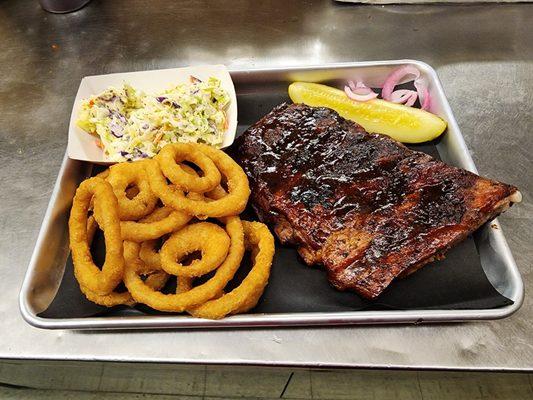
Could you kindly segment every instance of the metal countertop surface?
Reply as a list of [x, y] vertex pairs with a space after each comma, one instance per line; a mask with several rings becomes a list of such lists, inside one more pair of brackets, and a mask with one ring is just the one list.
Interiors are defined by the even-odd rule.
[[[484, 369], [499, 370], [533, 370], [533, 272], [533, 202], [533, 45], [533, 6], [525, 4], [464, 6], [455, 5], [397, 6], [342, 5], [331, 1], [195, 1], [179, 2], [128, 0], [93, 0], [87, 7], [73, 14], [55, 15], [42, 12], [37, 1], [5, 0], [0, 3], [0, 211], [0, 357], [20, 359], [97, 360], [269, 365]], [[508, 319], [488, 322], [409, 326], [369, 326], [318, 328], [93, 332], [47, 331], [30, 327], [19, 315], [18, 294], [66, 147], [69, 115], [80, 80], [85, 75], [163, 68], [202, 63], [224, 63], [231, 68], [255, 68], [403, 58], [419, 59], [435, 66], [480, 173], [519, 186], [525, 201], [499, 218], [526, 285], [526, 299], [521, 309]]]

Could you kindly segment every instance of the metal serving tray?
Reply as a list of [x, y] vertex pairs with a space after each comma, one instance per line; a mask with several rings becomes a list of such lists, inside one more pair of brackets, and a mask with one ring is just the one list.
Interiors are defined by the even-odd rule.
[[[202, 328], [353, 324], [410, 323], [496, 319], [508, 317], [522, 305], [524, 292], [522, 280], [499, 224], [496, 220], [477, 231], [474, 236], [485, 274], [497, 291], [514, 302], [510, 305], [493, 309], [444, 310], [404, 310], [255, 314], [236, 315], [218, 321], [204, 320], [182, 315], [144, 315], [100, 316], [84, 318], [59, 319], [43, 318], [38, 316], [54, 299], [64, 273], [69, 250], [68, 243], [67, 222], [72, 199], [77, 185], [91, 173], [92, 164], [72, 160], [65, 156], [20, 293], [20, 309], [25, 320], [33, 326], [50, 329], [117, 329]], [[286, 91], [289, 83], [297, 80], [334, 83], [357, 77], [374, 87], [380, 86], [389, 72], [400, 66], [410, 64], [416, 66], [429, 81], [429, 88], [432, 95], [432, 111], [447, 121], [449, 128], [437, 146], [441, 160], [477, 173], [434, 68], [425, 63], [411, 60], [389, 61], [348, 63], [317, 66], [231, 71], [238, 96], [243, 101], [239, 103], [239, 133], [254, 121], [248, 117], [246, 96], [261, 96], [264, 114], [269, 111], [274, 102]]]

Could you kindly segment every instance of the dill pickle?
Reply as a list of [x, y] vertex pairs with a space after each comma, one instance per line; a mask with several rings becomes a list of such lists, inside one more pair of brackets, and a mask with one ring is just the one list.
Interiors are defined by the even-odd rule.
[[368, 132], [384, 134], [389, 136], [398, 141], [405, 143], [419, 143], [433, 140], [443, 133], [446, 128], [446, 123], [439, 117], [426, 111], [378, 99], [371, 100], [366, 102], [359, 102], [348, 98], [344, 92], [338, 89], [321, 84], [302, 82], [294, 82], [288, 88], [290, 99], [295, 103], [303, 103], [310, 106], [331, 108], [345, 118], [353, 121], [360, 125]]

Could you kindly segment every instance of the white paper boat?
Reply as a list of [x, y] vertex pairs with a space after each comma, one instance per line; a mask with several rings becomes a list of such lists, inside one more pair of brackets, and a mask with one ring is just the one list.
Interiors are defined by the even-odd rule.
[[227, 91], [231, 100], [227, 113], [229, 124], [224, 136], [222, 147], [229, 147], [233, 142], [235, 137], [237, 125], [237, 103], [235, 89], [230, 74], [224, 64], [179, 68], [111, 74], [84, 77], [81, 81], [74, 103], [69, 126], [68, 147], [68, 158], [103, 164], [112, 163], [106, 159], [102, 150], [96, 144], [94, 136], [77, 127], [76, 122], [82, 101], [90, 96], [99, 94], [110, 86], [120, 87], [125, 81], [135, 88], [147, 93], [151, 93], [166, 89], [175, 84], [189, 81], [189, 76], [192, 75], [202, 80], [212, 77], [220, 78], [222, 87]]

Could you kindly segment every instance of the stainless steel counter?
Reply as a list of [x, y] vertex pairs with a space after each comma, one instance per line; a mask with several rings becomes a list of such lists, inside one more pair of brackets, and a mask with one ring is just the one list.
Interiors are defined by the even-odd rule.
[[[58, 16], [42, 12], [36, 1], [7, 0], [0, 3], [0, 193], [0, 357], [23, 359], [100, 360], [287, 365], [422, 368], [517, 369], [533, 370], [533, 301], [529, 293], [533, 287], [532, 261], [533, 189], [533, 46], [533, 7], [525, 4], [470, 6], [364, 6], [342, 5], [329, 1], [198, 1], [178, 2], [129, 0], [95, 1], [77, 13]], [[224, 63], [233, 68], [321, 64], [329, 62], [393, 59], [416, 58], [432, 64], [439, 74], [480, 173], [518, 185], [524, 195], [524, 202], [499, 218], [526, 284], [526, 300], [520, 312], [502, 321], [444, 325], [194, 331], [92, 332], [45, 331], [28, 326], [18, 312], [18, 293], [66, 146], [69, 114], [80, 79], [85, 75], [170, 67], [200, 63]]]

